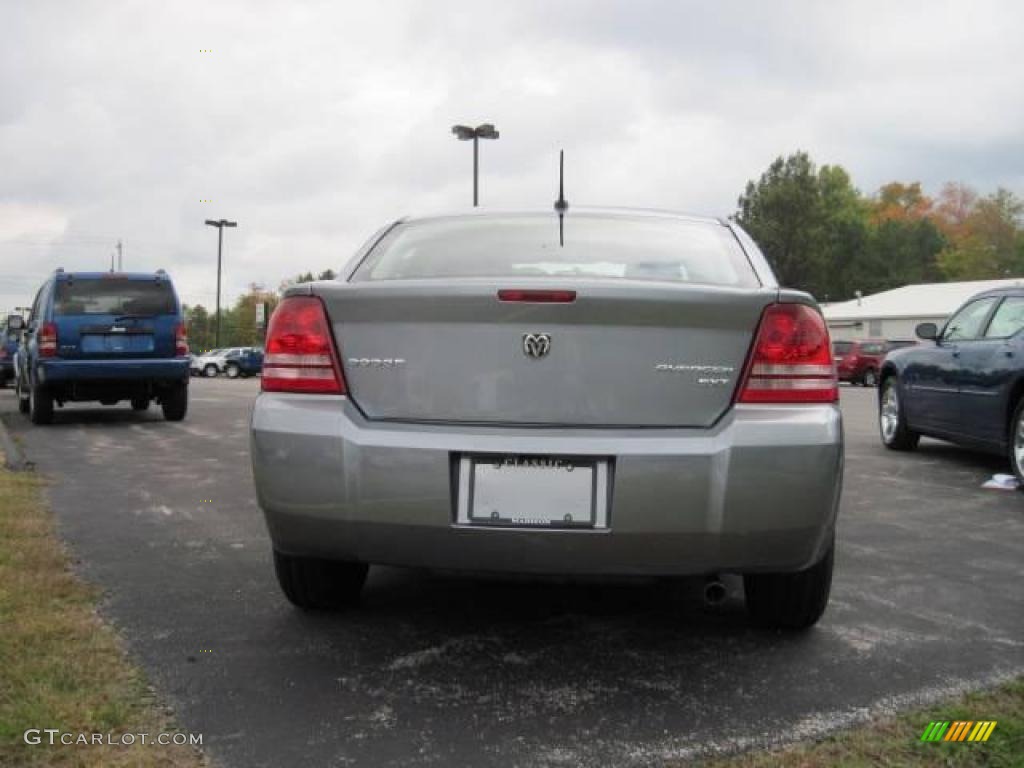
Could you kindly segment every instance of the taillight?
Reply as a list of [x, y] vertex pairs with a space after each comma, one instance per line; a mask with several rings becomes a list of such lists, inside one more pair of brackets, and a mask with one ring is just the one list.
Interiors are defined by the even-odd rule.
[[188, 355], [189, 351], [186, 326], [181, 322], [176, 326], [175, 333], [175, 355], [178, 357], [184, 357]]
[[51, 322], [42, 325], [37, 337], [38, 353], [40, 357], [53, 357], [57, 356], [58, 342], [57, 328], [55, 324]]
[[752, 353], [738, 399], [742, 403], [771, 403], [838, 402], [838, 389], [828, 331], [823, 318], [814, 308], [801, 304], [774, 304], [768, 306], [763, 313]]
[[262, 377], [261, 390], [271, 392], [293, 392], [331, 394], [345, 394], [346, 390], [323, 303], [316, 296], [285, 297], [272, 316], [268, 328]]

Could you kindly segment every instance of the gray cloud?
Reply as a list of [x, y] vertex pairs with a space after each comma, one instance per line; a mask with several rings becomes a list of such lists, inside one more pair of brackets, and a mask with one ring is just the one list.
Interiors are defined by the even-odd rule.
[[780, 153], [805, 148], [820, 162], [842, 163], [867, 192], [890, 179], [920, 180], [933, 189], [946, 179], [960, 179], [986, 192], [1001, 184], [1024, 194], [1024, 69], [1016, 65], [1024, 12], [1017, 3], [850, 3], [536, 2], [394, 2], [367, 3], [36, 3], [5, 6], [0, 47], [0, 309], [25, 302], [52, 268], [104, 268], [117, 237], [125, 239], [127, 267], [171, 269], [185, 301], [213, 304], [215, 234], [202, 219], [225, 216], [241, 222], [227, 237], [225, 283], [229, 300], [251, 281], [271, 286], [299, 271], [336, 267], [379, 224], [404, 213], [465, 206], [469, 201], [470, 152], [447, 132], [453, 122], [493, 121], [503, 137], [482, 147], [482, 201], [503, 206], [551, 204], [557, 148], [566, 148], [569, 199], [582, 203], [636, 205], [729, 214], [743, 185]]

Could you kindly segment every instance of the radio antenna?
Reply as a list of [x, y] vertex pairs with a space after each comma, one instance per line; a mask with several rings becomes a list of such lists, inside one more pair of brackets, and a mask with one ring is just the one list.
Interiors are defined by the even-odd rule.
[[564, 247], [564, 216], [569, 206], [564, 197], [564, 150], [560, 150], [559, 159], [559, 198], [555, 201], [554, 207], [559, 217], [559, 232], [560, 246]]

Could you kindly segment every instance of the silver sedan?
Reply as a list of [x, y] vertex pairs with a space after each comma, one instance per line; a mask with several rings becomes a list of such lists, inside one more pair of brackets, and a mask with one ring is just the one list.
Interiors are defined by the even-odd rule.
[[780, 288], [765, 259], [748, 236], [731, 222], [656, 212], [575, 208], [562, 218], [548, 211], [488, 212], [400, 220], [373, 236], [336, 280], [297, 285], [288, 291], [269, 324], [261, 391], [252, 414], [251, 447], [256, 488], [273, 544], [278, 579], [287, 598], [303, 608], [339, 607], [356, 602], [370, 564], [542, 574], [660, 575], [705, 574], [713, 587], [720, 573], [742, 573], [748, 612], [758, 624], [800, 629], [816, 623], [828, 601], [843, 462], [842, 426], [831, 346], [819, 308], [808, 294]]

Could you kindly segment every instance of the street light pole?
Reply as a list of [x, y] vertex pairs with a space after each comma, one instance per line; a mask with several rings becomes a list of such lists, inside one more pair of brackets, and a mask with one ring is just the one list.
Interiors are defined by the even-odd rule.
[[222, 219], [220, 220], [206, 220], [205, 224], [209, 226], [213, 226], [218, 228], [218, 246], [217, 269], [216, 298], [215, 335], [215, 347], [220, 349], [220, 328], [221, 314], [220, 310], [221, 288], [223, 227], [236, 227], [238, 223]]
[[453, 126], [452, 133], [461, 141], [473, 140], [473, 206], [478, 207], [479, 148], [479, 139], [498, 139], [500, 134], [491, 123], [479, 125], [475, 128], [463, 125]]

